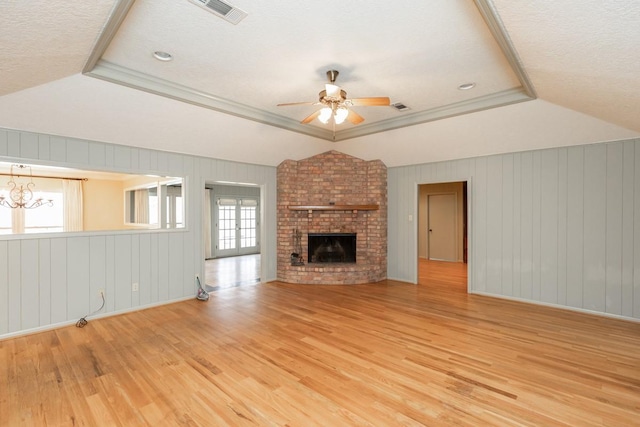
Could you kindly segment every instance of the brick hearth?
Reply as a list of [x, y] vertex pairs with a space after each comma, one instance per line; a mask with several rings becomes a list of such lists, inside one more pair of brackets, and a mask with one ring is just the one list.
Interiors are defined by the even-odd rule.
[[[380, 160], [366, 161], [335, 151], [330, 151], [301, 161], [286, 160], [279, 165], [277, 171], [278, 199], [278, 253], [277, 272], [278, 280], [291, 283], [312, 284], [352, 284], [377, 282], [386, 278], [387, 256], [387, 168]], [[357, 263], [307, 263], [307, 233], [357, 233]], [[301, 254], [304, 258], [304, 265], [291, 265], [291, 255], [294, 251], [294, 234], [297, 229], [301, 234]], [[291, 210], [291, 206], [321, 206], [329, 210]], [[372, 210], [350, 209], [358, 205], [378, 205]]]

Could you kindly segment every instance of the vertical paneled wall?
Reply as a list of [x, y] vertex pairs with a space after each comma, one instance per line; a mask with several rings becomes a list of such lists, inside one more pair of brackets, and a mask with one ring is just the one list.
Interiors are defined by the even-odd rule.
[[[29, 236], [20, 239], [14, 236], [0, 239], [0, 337], [76, 320], [98, 308], [101, 302], [97, 289], [105, 289], [107, 298], [104, 313], [117, 312], [180, 299], [195, 295], [195, 275], [204, 275], [202, 219], [205, 182], [224, 181], [255, 183], [261, 185], [263, 202], [262, 253], [262, 280], [275, 280], [276, 226], [276, 168], [260, 166], [56, 136], [0, 129], [0, 158], [9, 161], [35, 163], [84, 169], [181, 176], [186, 178], [187, 229], [182, 230], [160, 231], [129, 231], [52, 234], [45, 238]], [[139, 283], [139, 291], [131, 292], [132, 282]]]
[[389, 241], [388, 278], [417, 282], [417, 235], [415, 222], [408, 219], [417, 212], [417, 185], [438, 182], [468, 181], [469, 219], [469, 278], [472, 291], [569, 307], [631, 318], [640, 318], [640, 140], [568, 147], [394, 168], [389, 168]]

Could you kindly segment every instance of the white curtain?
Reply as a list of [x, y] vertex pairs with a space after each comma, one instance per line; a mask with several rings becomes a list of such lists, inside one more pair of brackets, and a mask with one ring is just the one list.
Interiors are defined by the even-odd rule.
[[134, 201], [135, 223], [142, 224], [149, 224], [149, 189], [139, 189], [135, 190]]
[[63, 187], [63, 227], [64, 231], [83, 231], [83, 198], [82, 181], [78, 180], [70, 180], [66, 179], [62, 181]]
[[211, 200], [211, 196], [212, 190], [208, 189], [205, 189], [204, 214], [204, 231], [205, 259], [212, 258], [212, 223]]

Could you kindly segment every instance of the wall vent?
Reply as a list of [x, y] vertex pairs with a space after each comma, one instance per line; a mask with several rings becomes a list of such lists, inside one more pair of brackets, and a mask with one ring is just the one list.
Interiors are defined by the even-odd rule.
[[220, 0], [189, 0], [193, 3], [212, 13], [233, 24], [237, 24], [249, 14]]
[[404, 104], [399, 102], [397, 102], [390, 105], [392, 107], [399, 111], [405, 111], [410, 110], [410, 108]]

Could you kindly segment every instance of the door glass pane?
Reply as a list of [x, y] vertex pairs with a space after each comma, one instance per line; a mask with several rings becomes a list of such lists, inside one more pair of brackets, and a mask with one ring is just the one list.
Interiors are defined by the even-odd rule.
[[241, 208], [241, 223], [240, 247], [244, 248], [256, 246], [256, 207], [252, 206], [246, 206], [242, 205]]
[[236, 206], [220, 205], [218, 207], [218, 250], [236, 249]]

